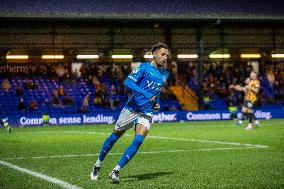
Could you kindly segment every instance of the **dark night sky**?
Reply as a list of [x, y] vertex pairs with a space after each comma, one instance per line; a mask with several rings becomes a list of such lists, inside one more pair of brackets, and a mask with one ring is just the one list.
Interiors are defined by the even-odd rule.
[[210, 16], [217, 17], [231, 16], [232, 17], [247, 17], [254, 18], [263, 16], [266, 17], [272, 17], [280, 19], [283, 19], [284, 15], [284, 1], [278, 0], [214, 0], [190, 0], [186, 1], [176, 0], [162, 0], [160, 1], [150, 0], [74, 0], [14, 0], [0, 0], [0, 16], [5, 17], [20, 15], [36, 17], [41, 14], [48, 17], [54, 15], [58, 17], [64, 17], [69, 14], [75, 16], [96, 17], [112, 15], [112, 16], [141, 15], [145, 17], [150, 17], [163, 18], [163, 16], [189, 17], [210, 18]]

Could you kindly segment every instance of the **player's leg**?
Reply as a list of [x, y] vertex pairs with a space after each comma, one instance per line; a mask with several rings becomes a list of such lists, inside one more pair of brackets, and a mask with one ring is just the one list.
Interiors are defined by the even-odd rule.
[[[254, 112], [252, 107], [253, 121], [254, 119], [254, 126], [258, 127], [260, 125], [259, 120], [258, 120], [253, 112]], [[255, 104], [255, 102], [253, 105], [254, 108]]]
[[98, 178], [98, 174], [101, 168], [103, 160], [104, 160], [108, 153], [112, 148], [119, 138], [124, 134], [127, 129], [131, 128], [133, 124], [135, 119], [137, 119], [137, 116], [136, 116], [128, 110], [126, 109], [124, 109], [122, 110], [114, 129], [110, 136], [106, 139], [103, 145], [98, 158], [94, 165], [94, 166], [91, 173], [91, 180], [97, 180]]
[[[260, 127], [260, 124], [258, 118], [257, 119], [253, 113], [254, 119], [254, 125], [258, 127], [259, 125]], [[261, 105], [259, 103], [261, 102], [257, 101], [253, 103], [253, 105], [252, 109], [254, 110], [255, 108], [253, 107], [258, 107]]]
[[245, 117], [242, 111], [238, 114], [237, 115], [237, 120], [236, 125], [241, 126], [244, 118], [245, 118]]
[[247, 119], [248, 119], [247, 109], [248, 108], [244, 105], [241, 110], [242, 115], [242, 119], [240, 119], [240, 120], [241, 125], [243, 121]]
[[254, 113], [252, 109], [251, 117], [252, 116], [253, 127], [258, 127], [260, 125], [258, 119], [256, 118]]
[[100, 152], [98, 159], [96, 163], [97, 166], [101, 167], [102, 162], [105, 158], [108, 153], [112, 148], [117, 141], [125, 132], [125, 130], [121, 130], [119, 131], [114, 129], [113, 133], [110, 134], [110, 135], [105, 141]]
[[255, 122], [255, 126], [258, 126], [256, 127], [260, 126], [259, 120], [256, 118], [254, 114], [253, 113], [255, 121], [254, 124]]
[[247, 127], [246, 126], [246, 130], [250, 130], [253, 129], [253, 119], [254, 115], [252, 110], [249, 108], [248, 107], [247, 114], [249, 121], [249, 123]]
[[247, 110], [244, 104], [241, 109], [241, 112], [237, 114], [237, 120], [236, 125], [241, 126], [243, 122], [243, 120], [247, 119], [246, 112]]
[[140, 117], [136, 126], [136, 133], [134, 139], [132, 143], [125, 151], [123, 155], [119, 161], [117, 165], [112, 171], [109, 176], [113, 181], [114, 182], [119, 182], [119, 173], [120, 169], [124, 167], [133, 157], [137, 152], [139, 148], [142, 144], [146, 135], [147, 135], [150, 128], [150, 120], [146, 118]]
[[92, 169], [90, 177], [91, 177], [91, 180], [95, 180], [94, 181], [98, 179], [99, 172], [102, 166], [102, 163], [108, 153], [112, 148], [113, 146], [116, 142], [125, 132], [126, 131], [118, 131], [114, 130], [114, 131], [105, 141], [103, 145], [98, 158], [94, 165], [93, 169]]

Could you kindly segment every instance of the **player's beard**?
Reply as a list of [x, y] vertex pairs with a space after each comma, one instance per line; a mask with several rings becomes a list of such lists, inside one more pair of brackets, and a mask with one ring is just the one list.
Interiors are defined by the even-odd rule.
[[165, 64], [166, 64], [166, 60], [164, 60], [158, 63], [157, 61], [157, 64], [158, 68], [164, 68]]

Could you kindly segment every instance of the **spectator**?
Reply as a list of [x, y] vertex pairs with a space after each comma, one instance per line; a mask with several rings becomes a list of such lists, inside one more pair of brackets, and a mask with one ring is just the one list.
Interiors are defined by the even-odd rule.
[[163, 100], [169, 100], [169, 93], [165, 86], [161, 89], [160, 99], [161, 98]]
[[95, 94], [94, 103], [94, 105], [100, 106], [104, 105], [103, 104], [102, 96], [99, 94]]
[[21, 97], [18, 105], [18, 109], [20, 112], [24, 112], [26, 110], [26, 106], [23, 98]]
[[86, 83], [88, 87], [91, 87], [93, 84], [92, 79], [93, 81], [93, 76], [89, 75], [87, 79]]
[[29, 79], [25, 79], [24, 84], [24, 88], [27, 90], [31, 89], [31, 83]]
[[110, 103], [110, 99], [104, 96], [102, 96], [103, 98], [102, 97], [103, 108], [108, 109], [109, 109], [111, 104]]
[[62, 97], [66, 96], [66, 93], [64, 88], [63, 85], [60, 85], [59, 89], [58, 90], [58, 96]]
[[67, 95], [66, 95], [63, 101], [63, 105], [66, 106], [72, 106], [74, 103], [74, 101], [71, 96]]
[[98, 93], [99, 93], [100, 90], [101, 92], [101, 84], [95, 75], [92, 80], [94, 86], [97, 94]]
[[4, 79], [2, 83], [2, 90], [5, 92], [9, 92], [11, 87], [11, 85], [8, 79]]
[[44, 98], [43, 102], [44, 100], [44, 105], [48, 106], [49, 104], [50, 106], [50, 102], [51, 103], [49, 98], [47, 97], [45, 98]]
[[38, 109], [38, 104], [36, 100], [34, 99], [32, 99], [30, 103], [30, 109], [33, 111], [37, 109]]
[[81, 64], [83, 65], [79, 68], [81, 69], [79, 70], [82, 76], [86, 76], [87, 71], [88, 73], [88, 68], [85, 64]]
[[53, 106], [57, 107], [62, 105], [60, 98], [57, 96], [53, 96], [52, 103]]
[[82, 105], [79, 110], [79, 112], [82, 112], [83, 113], [88, 111], [89, 105], [89, 99], [90, 95], [88, 94], [84, 97]]
[[60, 99], [58, 94], [58, 90], [54, 90], [54, 91], [52, 99], [52, 105], [56, 107], [59, 106], [63, 105], [62, 104], [61, 99]]
[[38, 89], [38, 86], [34, 81], [30, 80], [30, 89], [34, 90]]
[[117, 94], [116, 88], [114, 84], [112, 84], [110, 88], [109, 93], [111, 99], [115, 99]]
[[273, 71], [272, 70], [268, 70], [266, 74], [266, 77], [271, 87], [273, 87], [275, 80], [275, 76]]
[[77, 81], [79, 78], [80, 80], [81, 74], [78, 70], [79, 69], [75, 69], [74, 75]]
[[55, 71], [58, 77], [60, 82], [64, 81], [63, 80], [63, 78], [65, 74], [65, 70], [63, 65], [59, 65], [55, 67]]
[[16, 89], [16, 93], [18, 97], [24, 96], [23, 95], [23, 91], [21, 87], [19, 85]]

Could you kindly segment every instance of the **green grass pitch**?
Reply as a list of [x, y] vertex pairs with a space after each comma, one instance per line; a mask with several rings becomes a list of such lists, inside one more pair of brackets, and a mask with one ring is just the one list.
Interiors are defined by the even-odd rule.
[[12, 133], [7, 133], [4, 128], [0, 129], [0, 173], [0, 188], [10, 189], [23, 188], [63, 188], [51, 182], [17, 170], [3, 164], [4, 161], [19, 167], [47, 176], [52, 177], [81, 188], [159, 188], [284, 188], [284, 120], [276, 119], [274, 120], [261, 120], [261, 126], [251, 131], [244, 131], [245, 125], [239, 127], [234, 125], [233, 121], [204, 121], [177, 123], [162, 123], [153, 125], [138, 153], [120, 172], [121, 182], [113, 185], [107, 175], [117, 163], [125, 149], [132, 141], [134, 134], [133, 129], [129, 130], [116, 144], [103, 163], [99, 180], [95, 182], [91, 181], [89, 177], [91, 169], [96, 159], [104, 140], [112, 130], [113, 125], [52, 126], [43, 128], [39, 127], [13, 128]]

